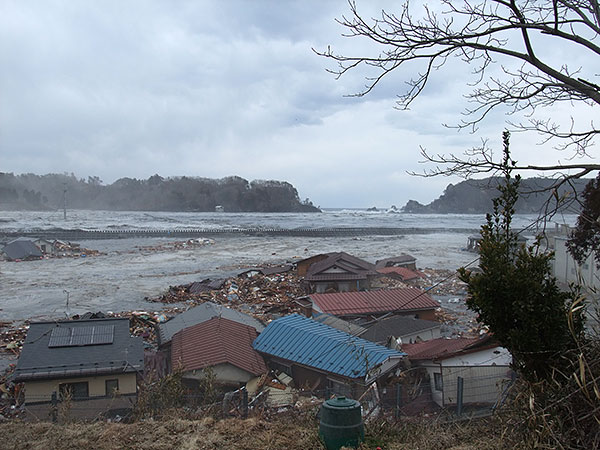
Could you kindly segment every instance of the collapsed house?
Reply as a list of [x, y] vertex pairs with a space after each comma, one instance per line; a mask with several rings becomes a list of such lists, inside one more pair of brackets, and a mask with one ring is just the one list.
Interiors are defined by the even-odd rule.
[[8, 242], [2, 249], [2, 251], [6, 258], [13, 261], [17, 260], [40, 259], [43, 255], [41, 251], [34, 243], [32, 239], [21, 237]]
[[392, 257], [376, 261], [376, 269], [389, 268], [393, 267], [402, 268], [406, 268], [412, 270], [416, 270], [416, 258], [407, 254], [403, 253], [395, 257]]
[[283, 372], [292, 378], [295, 387], [308, 390], [323, 396], [335, 394], [358, 398], [371, 386], [385, 383], [386, 378], [394, 373], [403, 359], [404, 353], [386, 348], [302, 316], [294, 314], [272, 321], [254, 341], [253, 347], [264, 356], [269, 367], [274, 370]]
[[61, 403], [68, 402], [71, 416], [78, 418], [94, 418], [114, 410], [130, 409], [136, 403], [138, 376], [142, 377], [144, 366], [143, 339], [130, 336], [129, 320], [125, 318], [42, 322], [31, 322], [14, 374], [14, 381], [24, 383], [25, 393], [25, 407], [29, 418], [47, 419]]
[[[449, 407], [457, 405], [458, 392], [462, 393], [462, 405], [494, 405], [500, 398], [505, 388], [510, 381], [513, 375], [510, 365], [512, 361], [512, 357], [506, 349], [498, 345], [490, 334], [480, 338], [462, 338], [450, 339], [440, 338], [424, 342], [402, 345], [402, 349], [406, 354], [412, 366], [424, 368], [428, 376], [431, 389], [431, 395], [434, 402], [441, 407]], [[459, 379], [462, 379], [462, 387], [459, 391]]]

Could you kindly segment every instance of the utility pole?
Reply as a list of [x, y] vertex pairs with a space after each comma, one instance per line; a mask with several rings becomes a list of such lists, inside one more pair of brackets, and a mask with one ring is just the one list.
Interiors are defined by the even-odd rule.
[[65, 181], [64, 185], [63, 194], [63, 205], [64, 219], [66, 222], [67, 218], [67, 185]]
[[69, 318], [70, 313], [69, 308], [69, 299], [70, 293], [68, 290], [64, 289], [63, 290], [63, 291], [66, 295], [66, 309], [65, 313], [67, 318]]

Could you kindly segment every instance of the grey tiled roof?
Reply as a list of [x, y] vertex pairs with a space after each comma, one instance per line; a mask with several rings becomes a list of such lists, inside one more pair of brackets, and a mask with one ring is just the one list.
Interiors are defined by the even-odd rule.
[[322, 313], [318, 314], [313, 316], [313, 320], [345, 332], [350, 334], [354, 336], [358, 336], [365, 332], [366, 328], [360, 326], [345, 320], [339, 318], [330, 314]]
[[174, 317], [170, 320], [164, 323], [159, 324], [159, 341], [160, 345], [170, 342], [174, 334], [183, 329], [209, 320], [215, 317], [221, 317], [253, 327], [260, 333], [265, 327], [261, 322], [251, 316], [221, 305], [210, 302], [205, 302]]
[[[144, 362], [143, 342], [141, 338], [130, 336], [129, 325], [129, 320], [125, 318], [112, 318], [108, 319], [79, 320], [47, 322], [34, 322], [30, 324], [26, 339], [15, 370], [15, 381], [22, 381], [38, 379], [50, 379], [118, 373], [143, 372]], [[103, 344], [91, 345], [49, 347], [49, 343], [52, 332], [55, 328], [67, 329], [91, 327], [92, 326], [114, 326], [112, 342]]]
[[392, 316], [376, 322], [360, 335], [361, 338], [374, 342], [385, 342], [389, 336], [393, 336], [397, 338], [432, 329], [436, 327], [440, 327], [441, 323], [433, 321], [418, 319], [408, 316]]

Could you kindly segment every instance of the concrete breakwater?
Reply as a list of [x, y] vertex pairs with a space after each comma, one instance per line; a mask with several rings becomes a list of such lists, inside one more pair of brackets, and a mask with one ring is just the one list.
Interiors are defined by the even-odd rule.
[[298, 237], [373, 236], [389, 236], [450, 233], [471, 234], [477, 233], [479, 229], [461, 228], [399, 228], [377, 227], [339, 227], [337, 228], [296, 228], [292, 229], [272, 228], [242, 228], [220, 229], [182, 229], [160, 230], [143, 229], [95, 230], [61, 229], [10, 231], [0, 231], [0, 237], [4, 240], [21, 237], [68, 240], [116, 239], [146, 237], [153, 238], [160, 237], [189, 239], [193, 238], [239, 236], [289, 236]]

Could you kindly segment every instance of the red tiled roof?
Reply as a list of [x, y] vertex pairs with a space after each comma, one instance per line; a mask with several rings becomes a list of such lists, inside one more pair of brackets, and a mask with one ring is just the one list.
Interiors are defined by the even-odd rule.
[[486, 341], [488, 339], [470, 338], [459, 338], [453, 339], [440, 338], [418, 343], [402, 345], [402, 351], [406, 352], [410, 360], [443, 359], [452, 356], [458, 352], [465, 350], [474, 344]]
[[405, 281], [412, 280], [418, 278], [423, 278], [423, 273], [416, 271], [403, 267], [384, 267], [376, 270], [382, 274], [394, 274], [398, 275]]
[[184, 329], [178, 332], [173, 336], [171, 346], [171, 360], [173, 369], [180, 367], [185, 371], [200, 369], [224, 363], [228, 363], [257, 376], [267, 372], [267, 368], [263, 359], [252, 347], [252, 343], [258, 334], [254, 328], [243, 324], [219, 317], [215, 317], [207, 321]]
[[427, 294], [420, 290], [415, 288], [400, 288], [394, 289], [372, 291], [317, 294], [311, 294], [310, 298], [317, 307], [323, 312], [339, 316], [359, 314], [382, 313], [396, 311], [405, 311], [431, 309], [441, 306]]

